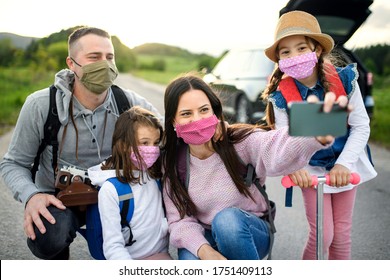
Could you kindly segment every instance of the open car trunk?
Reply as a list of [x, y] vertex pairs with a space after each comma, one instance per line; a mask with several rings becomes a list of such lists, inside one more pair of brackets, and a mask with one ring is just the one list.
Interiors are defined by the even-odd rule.
[[290, 0], [285, 7], [280, 10], [280, 15], [293, 10], [299, 10], [307, 12], [316, 17], [321, 27], [322, 32], [332, 36], [337, 45], [342, 45], [350, 39], [355, 32], [363, 23], [371, 13], [369, 7], [373, 2], [373, 0]]

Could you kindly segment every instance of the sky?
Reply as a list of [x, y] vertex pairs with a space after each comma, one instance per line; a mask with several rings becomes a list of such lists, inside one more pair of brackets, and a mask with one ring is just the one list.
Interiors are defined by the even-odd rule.
[[[160, 43], [180, 47], [195, 53], [205, 53], [216, 56], [229, 49], [249, 45], [271, 45], [280, 9], [286, 4], [289, 0], [274, 0], [270, 1], [258, 0], [112, 0], [105, 1], [97, 0], [68, 0], [64, 1], [46, 0], [0, 0], [0, 32], [8, 32], [24, 36], [41, 38], [68, 28], [80, 25], [87, 25], [101, 28], [116, 36], [126, 45], [131, 48], [144, 43]], [[347, 48], [362, 47], [382, 43], [390, 44], [390, 0], [375, 0], [371, 7], [372, 13], [366, 21], [346, 44]]]

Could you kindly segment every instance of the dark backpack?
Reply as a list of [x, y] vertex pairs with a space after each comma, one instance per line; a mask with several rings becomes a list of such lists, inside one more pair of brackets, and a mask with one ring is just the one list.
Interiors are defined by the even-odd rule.
[[[252, 164], [245, 165], [241, 160], [240, 172], [245, 181], [245, 185], [249, 187], [254, 183], [264, 198], [267, 204], [268, 208], [267, 214], [261, 217], [264, 220], [268, 223], [270, 235], [270, 248], [268, 256], [268, 259], [271, 259], [271, 256], [274, 238], [274, 233], [276, 233], [276, 229], [274, 223], [275, 216], [276, 212], [276, 206], [275, 202], [269, 199], [267, 194], [265, 185], [261, 186], [258, 178], [257, 178], [255, 170]], [[183, 185], [188, 191], [189, 181], [189, 148], [187, 144], [180, 142], [177, 146], [177, 169], [180, 181]]]
[[[31, 170], [32, 176], [33, 181], [35, 182], [35, 177], [38, 170], [39, 165], [40, 157], [45, 148], [49, 145], [53, 147], [53, 156], [52, 163], [54, 178], [56, 173], [55, 171], [57, 167], [58, 147], [59, 145], [57, 136], [61, 125], [58, 116], [55, 96], [57, 91], [56, 87], [53, 84], [50, 88], [50, 102], [48, 115], [44, 127], [44, 137], [40, 145]], [[118, 86], [114, 85], [111, 88], [113, 92], [118, 108], [119, 113], [122, 113], [127, 110], [131, 107], [129, 102], [124, 92]]]

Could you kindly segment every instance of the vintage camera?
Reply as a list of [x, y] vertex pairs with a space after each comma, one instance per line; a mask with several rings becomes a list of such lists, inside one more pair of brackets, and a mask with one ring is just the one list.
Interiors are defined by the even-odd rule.
[[96, 187], [92, 185], [88, 175], [87, 171], [73, 166], [64, 166], [57, 174], [55, 186], [59, 191], [56, 196], [56, 197], [62, 201], [65, 206], [83, 206], [91, 204], [97, 203], [98, 199], [98, 191]]
[[78, 182], [86, 184], [92, 186], [91, 182], [88, 176], [88, 172], [86, 170], [80, 169], [74, 166], [64, 166], [64, 167], [60, 169], [57, 175], [56, 180], [55, 186], [60, 189], [62, 190], [69, 186], [70, 184], [74, 182]]

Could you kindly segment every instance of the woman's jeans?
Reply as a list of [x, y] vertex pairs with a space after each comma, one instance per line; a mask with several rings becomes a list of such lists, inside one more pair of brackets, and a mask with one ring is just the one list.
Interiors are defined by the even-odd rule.
[[[226, 208], [217, 214], [212, 221], [211, 230], [205, 230], [205, 237], [213, 248], [219, 252], [229, 260], [259, 260], [264, 258], [267, 254], [269, 250], [270, 240], [269, 229], [267, 223], [263, 220], [256, 216], [240, 209], [236, 208]], [[198, 260], [199, 258], [183, 248], [179, 248], [178, 253], [178, 260]]]
[[34, 224], [34, 229], [36, 236], [36, 240], [27, 239], [27, 244], [33, 254], [40, 259], [65, 259], [69, 258], [69, 247], [76, 236], [76, 232], [83, 223], [85, 212], [80, 212], [78, 208], [67, 208], [64, 210], [59, 209], [52, 205], [47, 208], [57, 222], [54, 224], [49, 223], [42, 215], [41, 218], [46, 229], [46, 233], [42, 234]]

